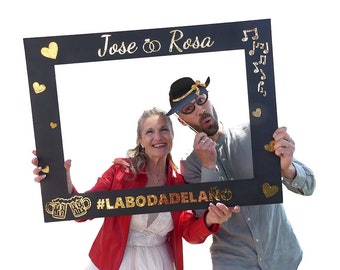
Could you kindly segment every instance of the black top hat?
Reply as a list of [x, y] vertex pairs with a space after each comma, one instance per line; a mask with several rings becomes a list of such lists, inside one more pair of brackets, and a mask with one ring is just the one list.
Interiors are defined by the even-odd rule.
[[175, 81], [171, 86], [169, 94], [169, 100], [171, 107], [170, 111], [167, 114], [168, 116], [174, 113], [181, 111], [186, 104], [190, 103], [193, 98], [207, 91], [206, 87], [210, 84], [210, 77], [208, 77], [205, 83], [201, 84], [199, 80], [195, 81], [191, 78], [187, 77], [183, 77]]

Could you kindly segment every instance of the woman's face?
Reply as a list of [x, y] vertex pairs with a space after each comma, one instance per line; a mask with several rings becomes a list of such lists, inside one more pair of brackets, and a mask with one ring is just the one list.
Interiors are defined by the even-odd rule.
[[145, 119], [145, 120], [141, 125], [141, 136], [137, 141], [145, 148], [145, 152], [149, 158], [153, 159], [157, 159], [166, 158], [170, 152], [172, 148], [173, 139], [174, 135], [173, 132], [169, 126], [167, 121], [165, 117], [156, 115], [158, 116], [151, 116]]

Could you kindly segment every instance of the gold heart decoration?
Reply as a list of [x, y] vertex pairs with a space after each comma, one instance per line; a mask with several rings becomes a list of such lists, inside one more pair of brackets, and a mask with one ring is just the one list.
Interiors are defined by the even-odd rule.
[[256, 110], [251, 112], [253, 113], [252, 114], [253, 116], [258, 118], [262, 116], [261, 115], [262, 112], [260, 108], [256, 108]]
[[45, 173], [49, 173], [49, 169], [50, 169], [48, 165], [46, 165], [43, 169], [42, 167], [42, 172]]
[[54, 129], [57, 127], [57, 123], [53, 122], [50, 122], [50, 126], [53, 130]]
[[46, 90], [46, 86], [43, 84], [39, 84], [38, 82], [34, 82], [33, 85], [34, 92], [37, 94], [41, 93]]
[[271, 140], [268, 144], [264, 145], [264, 149], [267, 151], [272, 152], [274, 152], [275, 148], [274, 150], [275, 141], [273, 140]]
[[266, 198], [268, 198], [274, 196], [279, 190], [278, 186], [274, 185], [272, 186], [268, 183], [264, 183], [262, 186], [263, 192]]
[[48, 46], [49, 47], [45, 47], [41, 48], [41, 54], [45, 57], [53, 59], [55, 59], [57, 58], [58, 50], [58, 44], [55, 42], [50, 42]]

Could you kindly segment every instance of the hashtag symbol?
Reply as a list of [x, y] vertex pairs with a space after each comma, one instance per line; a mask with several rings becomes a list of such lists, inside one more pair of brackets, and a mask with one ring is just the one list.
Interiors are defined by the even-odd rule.
[[105, 200], [103, 199], [98, 199], [97, 204], [97, 209], [104, 209], [105, 205]]

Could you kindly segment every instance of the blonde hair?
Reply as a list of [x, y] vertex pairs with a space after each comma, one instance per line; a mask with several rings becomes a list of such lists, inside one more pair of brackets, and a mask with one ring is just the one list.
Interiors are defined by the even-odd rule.
[[[174, 133], [173, 126], [170, 117], [166, 115], [166, 112], [158, 108], [154, 107], [155, 108], [149, 109], [144, 111], [140, 117], [137, 124], [137, 138], [135, 147], [127, 151], [127, 157], [130, 158], [131, 163], [129, 164], [120, 160], [116, 160], [113, 162], [128, 166], [129, 166], [133, 174], [133, 179], [136, 177], [137, 173], [141, 173], [146, 165], [147, 159], [147, 155], [144, 150], [140, 143], [138, 143], [138, 139], [140, 139], [142, 135], [142, 125], [147, 118], [154, 116], [160, 116], [166, 119], [169, 128], [173, 135]], [[173, 161], [171, 154], [170, 152], [167, 157], [167, 160], [171, 166], [174, 170], [178, 170], [178, 168]]]

